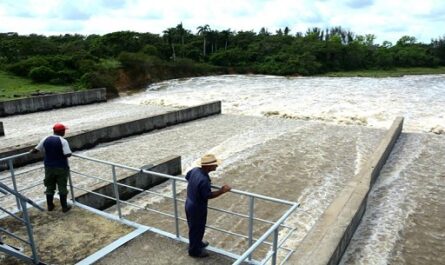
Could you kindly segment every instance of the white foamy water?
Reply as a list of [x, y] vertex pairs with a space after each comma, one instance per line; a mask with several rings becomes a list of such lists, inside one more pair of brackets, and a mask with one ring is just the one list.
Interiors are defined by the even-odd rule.
[[37, 142], [43, 137], [52, 133], [52, 126], [57, 122], [62, 122], [68, 127], [67, 136], [89, 130], [117, 124], [131, 120], [139, 119], [166, 112], [173, 109], [170, 107], [164, 107], [152, 105], [147, 105], [139, 106], [132, 104], [118, 103], [112, 100], [108, 102], [57, 109], [27, 114], [10, 116], [0, 118], [4, 126], [5, 136], [1, 137], [0, 148], [1, 149], [17, 145], [29, 144], [29, 142]]
[[400, 138], [382, 171], [379, 178], [370, 194], [370, 198], [365, 215], [348, 248], [342, 260], [342, 265], [353, 264], [444, 264], [445, 258], [443, 251], [445, 247], [445, 200], [442, 196], [445, 192], [445, 166], [442, 159], [445, 155], [445, 142], [441, 136], [432, 136], [424, 134], [403, 134]]
[[124, 102], [129, 102], [137, 104], [158, 104], [164, 106], [190, 106], [214, 100], [223, 100], [223, 113], [263, 116], [275, 116], [305, 120], [314, 120], [339, 124], [355, 124], [383, 128], [387, 127], [397, 115], [406, 117], [405, 131], [426, 132], [433, 130], [439, 133], [445, 131], [445, 115], [443, 111], [445, 104], [445, 75], [408, 76], [391, 78], [339, 78], [317, 77], [284, 77], [249, 75], [228, 75], [222, 76], [181, 79], [162, 82], [149, 86], [146, 92], [121, 99]]

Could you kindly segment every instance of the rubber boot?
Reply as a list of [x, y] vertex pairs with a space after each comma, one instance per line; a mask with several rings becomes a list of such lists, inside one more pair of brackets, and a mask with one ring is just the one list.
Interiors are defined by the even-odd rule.
[[52, 195], [46, 194], [47, 205], [47, 209], [48, 211], [52, 211], [55, 207], [54, 202], [53, 204], [53, 199], [54, 195]]
[[68, 206], [67, 201], [67, 195], [59, 195], [60, 199], [60, 201], [62, 208], [62, 212], [66, 213], [67, 212], [71, 209], [71, 206]]

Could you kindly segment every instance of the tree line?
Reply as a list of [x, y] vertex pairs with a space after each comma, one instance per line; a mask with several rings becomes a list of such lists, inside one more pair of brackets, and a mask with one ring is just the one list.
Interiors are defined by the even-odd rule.
[[258, 32], [252, 31], [214, 30], [208, 24], [198, 27], [195, 34], [180, 23], [175, 27], [168, 28], [161, 34], [144, 33], [128, 31], [115, 32], [103, 35], [91, 35], [69, 34], [54, 36], [45, 36], [36, 34], [22, 35], [15, 33], [0, 33], [0, 69], [11, 72], [16, 75], [29, 77], [38, 82], [47, 82], [55, 84], [74, 84], [81, 87], [112, 86], [114, 81], [113, 77], [119, 69], [135, 74], [163, 74], [159, 69], [167, 69], [172, 77], [209, 74], [214, 73], [250, 73], [280, 75], [311, 75], [337, 71], [376, 69], [390, 69], [396, 67], [433, 67], [445, 65], [445, 36], [434, 39], [428, 44], [418, 42], [414, 36], [404, 36], [395, 43], [386, 41], [380, 44], [375, 43], [376, 36], [371, 34], [359, 35], [338, 26], [326, 29], [310, 28], [305, 32], [292, 33], [288, 27], [270, 33], [265, 27]]

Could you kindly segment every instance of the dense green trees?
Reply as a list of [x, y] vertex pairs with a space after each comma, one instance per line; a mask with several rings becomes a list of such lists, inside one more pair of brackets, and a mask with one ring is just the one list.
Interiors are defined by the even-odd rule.
[[166, 69], [181, 76], [226, 72], [256, 73], [282, 75], [309, 75], [332, 71], [375, 69], [389, 69], [395, 67], [414, 67], [421, 66], [430, 67], [445, 65], [445, 36], [434, 40], [429, 44], [419, 43], [413, 36], [404, 36], [394, 44], [385, 41], [381, 44], [376, 44], [374, 35], [357, 35], [340, 27], [335, 27], [327, 29], [311, 28], [304, 33], [298, 32], [293, 35], [288, 27], [277, 30], [274, 34], [263, 28], [257, 33], [253, 31], [213, 30], [208, 24], [197, 27], [197, 33], [193, 34], [180, 23], [176, 26], [166, 29], [162, 35], [127, 31], [114, 32], [102, 36], [94, 35], [85, 36], [77, 34], [68, 34], [50, 37], [34, 34], [25, 36], [14, 33], [0, 33], [0, 68], [21, 76], [27, 76], [38, 82], [48, 82], [58, 84], [76, 84], [83, 87], [112, 86], [117, 69], [122, 69], [137, 74], [160, 74], [162, 69]]

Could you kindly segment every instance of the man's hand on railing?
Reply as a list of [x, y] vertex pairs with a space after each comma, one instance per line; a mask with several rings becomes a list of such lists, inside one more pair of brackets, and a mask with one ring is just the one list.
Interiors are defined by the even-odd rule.
[[232, 188], [228, 185], [223, 185], [220, 190], [223, 192], [221, 193], [225, 193], [230, 191], [231, 189]]
[[40, 151], [34, 148], [33, 148], [30, 150], [29, 151], [30, 154], [34, 154], [39, 152]]
[[232, 188], [228, 185], [223, 185], [219, 190], [215, 191], [212, 192], [210, 198], [211, 199], [218, 197], [223, 194], [230, 191], [231, 189]]

